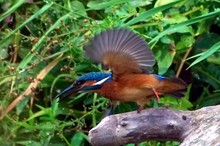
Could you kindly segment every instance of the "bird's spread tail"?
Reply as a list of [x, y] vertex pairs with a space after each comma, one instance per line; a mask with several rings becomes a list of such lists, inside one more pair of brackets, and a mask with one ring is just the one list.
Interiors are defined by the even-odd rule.
[[161, 80], [162, 84], [162, 88], [161, 86], [157, 91], [161, 93], [173, 96], [179, 98], [184, 97], [185, 93], [187, 90], [187, 85], [182, 79], [178, 78], [170, 77], [172, 78], [163, 78], [165, 79]]

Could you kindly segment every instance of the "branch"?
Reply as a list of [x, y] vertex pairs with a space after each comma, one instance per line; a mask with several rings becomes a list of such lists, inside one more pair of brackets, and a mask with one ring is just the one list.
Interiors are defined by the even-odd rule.
[[[197, 145], [215, 145], [219, 142], [220, 136], [220, 132], [217, 131], [220, 130], [220, 104], [219, 106], [207, 107], [194, 111], [182, 111], [170, 109], [162, 108], [158, 108], [143, 110], [140, 114], [135, 111], [126, 113], [108, 116], [103, 119], [98, 125], [89, 131], [89, 137], [90, 143], [94, 146], [118, 146], [130, 143], [134, 143], [137, 144], [144, 141], [148, 140], [171, 141], [173, 140], [182, 142], [180, 146]], [[207, 137], [209, 134], [210, 138]]]

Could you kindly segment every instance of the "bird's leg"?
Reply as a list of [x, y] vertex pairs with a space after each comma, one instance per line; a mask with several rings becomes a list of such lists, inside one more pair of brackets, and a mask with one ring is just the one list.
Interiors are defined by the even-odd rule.
[[152, 88], [152, 90], [154, 93], [157, 99], [158, 104], [160, 101], [159, 93], [154, 89], [156, 88]]
[[114, 114], [114, 111], [119, 104], [119, 102], [117, 101], [111, 100], [111, 102], [107, 104], [107, 110], [105, 112], [104, 117]]
[[138, 106], [137, 113], [140, 113], [144, 108], [144, 106], [145, 104], [141, 102], [137, 103]]
[[143, 107], [139, 105], [138, 106], [137, 113], [140, 113], [143, 109]]

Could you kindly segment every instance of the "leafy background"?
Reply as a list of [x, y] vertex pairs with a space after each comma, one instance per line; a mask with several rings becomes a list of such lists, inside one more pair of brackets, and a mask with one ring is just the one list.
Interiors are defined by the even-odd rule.
[[[89, 145], [87, 134], [90, 129], [99, 123], [103, 117], [110, 101], [95, 94], [80, 94], [59, 103], [59, 102], [53, 99], [58, 93], [73, 82], [76, 78], [85, 73], [102, 70], [100, 65], [93, 64], [91, 61], [84, 57], [82, 48], [87, 42], [90, 37], [99, 32], [106, 29], [116, 27], [127, 27], [132, 29], [146, 39], [153, 51], [157, 62], [154, 73], [169, 76], [174, 76], [179, 77], [186, 81], [189, 85], [187, 93], [185, 97], [179, 100], [169, 97], [162, 98], [159, 104], [153, 100], [145, 106], [150, 107], [166, 106], [183, 110], [193, 110], [207, 106], [220, 104], [220, 50], [220, 17], [219, 0], [183, 0], [179, 1], [171, 0], [137, 0], [133, 1], [127, 0], [97, 0], [89, 1], [83, 0], [79, 1], [75, 0], [58, 1], [54, 0], [10, 0], [8, 1], [0, 0], [0, 97], [0, 109], [1, 113], [0, 122], [0, 145], [30, 145], [34, 146], [49, 145], [71, 145], [78, 146]], [[138, 109], [134, 103], [122, 103], [116, 108], [115, 113], [130, 111]], [[151, 141], [141, 143], [140, 146], [163, 145], [170, 146], [179, 144], [179, 142], [159, 142]]]

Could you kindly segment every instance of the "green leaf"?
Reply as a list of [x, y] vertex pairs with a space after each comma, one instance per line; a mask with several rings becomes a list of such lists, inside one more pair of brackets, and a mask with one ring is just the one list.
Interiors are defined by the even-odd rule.
[[215, 94], [211, 94], [207, 96], [202, 98], [201, 101], [200, 101], [197, 103], [198, 107], [196, 108], [200, 108], [208, 106], [215, 105], [220, 103], [220, 99], [219, 96], [220, 98], [220, 93], [213, 93]]
[[173, 33], [179, 31], [177, 30], [182, 28], [180, 27], [183, 27], [199, 22], [203, 21], [212, 17], [220, 14], [220, 9], [218, 9], [214, 11], [207, 14], [204, 14], [204, 15], [193, 18], [187, 21], [185, 21], [183, 22], [172, 26], [162, 32], [150, 41], [149, 44], [153, 44], [155, 42], [159, 39], [168, 34]]
[[190, 36], [184, 35], [182, 36], [180, 41], [184, 43], [186, 48], [187, 46], [188, 48], [192, 46], [194, 44], [195, 40], [193, 36], [189, 35]]
[[0, 59], [6, 59], [8, 56], [7, 49], [3, 48], [1, 48], [0, 51]]
[[172, 2], [175, 2], [177, 0], [157, 0], [155, 4], [155, 7], [161, 6]]
[[59, 103], [59, 99], [57, 98], [52, 101], [51, 110], [51, 115], [49, 115], [53, 118], [55, 118], [58, 113], [59, 108], [58, 107]]
[[175, 57], [175, 52], [174, 52], [170, 50], [169, 50], [168, 46], [165, 47], [159, 50], [158, 51], [155, 55], [157, 61], [158, 69], [158, 74], [163, 75], [165, 72], [166, 74], [166, 72], [172, 63], [173, 61], [174, 55]]
[[137, 9], [133, 6], [128, 4], [123, 4], [125, 5], [121, 5], [123, 6], [119, 8], [120, 9], [115, 10], [115, 15], [116, 13], [119, 17], [123, 18], [124, 16], [124, 18], [129, 17], [137, 13], [136, 10]]
[[95, 1], [90, 1], [87, 3], [87, 7], [88, 7], [94, 10], [98, 10], [106, 8], [111, 7], [118, 4], [129, 2], [131, 0], [116, 0], [104, 1], [100, 2], [99, 0]]
[[173, 43], [174, 40], [172, 40], [174, 39], [169, 36], [165, 36], [161, 38], [160, 41], [165, 44], [169, 44]]
[[195, 65], [203, 60], [207, 58], [214, 53], [220, 49], [220, 41], [215, 44], [208, 50], [203, 53], [202, 54], [202, 55], [193, 62], [188, 68], [189, 68]]
[[77, 131], [71, 139], [71, 146], [83, 146], [84, 145], [84, 141], [88, 139], [88, 138], [83, 132], [79, 131], [78, 133]]
[[0, 80], [0, 85], [4, 84], [5, 83], [9, 82], [15, 77], [13, 76], [7, 76], [9, 77], [5, 77], [5, 78]]
[[176, 46], [176, 50], [180, 50], [184, 48], [188, 48], [192, 46], [194, 44], [195, 40], [193, 36], [189, 35], [183, 35], [183, 37], [182, 35], [180, 39], [182, 40], [178, 41], [178, 42]]
[[218, 55], [211, 57], [213, 56], [208, 57], [207, 60], [210, 64], [211, 63], [215, 64], [220, 65], [220, 55], [218, 53]]
[[28, 121], [34, 119], [38, 117], [40, 117], [44, 115], [49, 115], [51, 109], [49, 108], [44, 108], [37, 105], [40, 109], [41, 107], [41, 111], [39, 111], [31, 115], [26, 121]]
[[122, 113], [132, 111], [134, 111], [138, 109], [138, 107], [136, 103], [128, 102], [126, 103], [122, 102], [116, 107], [115, 111], [112, 112], [117, 113]]
[[191, 88], [191, 84], [190, 84], [187, 89], [187, 92], [186, 92], [184, 97], [180, 99], [178, 105], [178, 109], [181, 109], [186, 110], [192, 107], [193, 107], [193, 105], [189, 100]]
[[19, 115], [23, 110], [27, 104], [30, 98], [30, 96], [26, 97], [22, 100], [16, 105], [16, 114]]
[[188, 20], [188, 18], [186, 16], [182, 15], [181, 16], [179, 13], [174, 15], [169, 16], [171, 15], [165, 15], [167, 16], [163, 18], [163, 21], [169, 24], [174, 24], [183, 22]]
[[180, 99], [178, 99], [174, 97], [169, 96], [165, 96], [165, 98], [161, 98], [161, 103], [170, 105], [170, 106], [175, 108], [177, 109], [186, 110], [194, 106], [193, 105], [189, 100], [189, 97], [191, 89], [191, 85], [189, 85], [186, 92], [184, 97]]
[[[74, 13], [78, 13], [76, 14], [71, 15], [73, 16], [71, 17], [76, 18], [83, 16], [87, 16], [86, 10], [83, 4], [79, 1], [72, 1], [71, 3], [72, 9]], [[80, 16], [78, 15], [77, 14], [80, 14]]]
[[122, 26], [124, 26], [124, 27], [132, 25], [139, 22], [144, 21], [148, 18], [155, 14], [167, 9], [180, 2], [181, 1], [176, 1], [171, 3], [158, 7], [154, 8], [148, 11], [144, 11], [144, 12], [140, 14], [136, 17], [133, 19], [132, 19]]
[[129, 4], [130, 4], [134, 7], [137, 7], [144, 6], [152, 4], [152, 1], [150, 0], [133, 0], [135, 1], [130, 1]]
[[179, 29], [175, 31], [178, 33], [189, 33], [193, 35], [194, 35], [194, 34], [193, 30], [191, 26], [183, 26], [179, 28], [177, 28]]
[[42, 146], [42, 144], [38, 142], [32, 140], [29, 140], [25, 141], [21, 141], [15, 142], [20, 145], [31, 146]]

